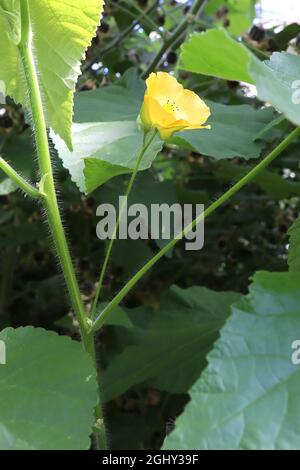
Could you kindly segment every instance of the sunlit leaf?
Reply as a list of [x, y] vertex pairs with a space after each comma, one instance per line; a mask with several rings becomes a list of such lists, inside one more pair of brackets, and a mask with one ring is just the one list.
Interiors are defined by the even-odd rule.
[[[74, 146], [74, 151], [70, 152], [66, 145], [58, 136], [52, 135], [58, 153], [63, 162], [64, 167], [68, 169], [73, 180], [82, 192], [90, 193], [111, 178], [118, 175], [132, 172], [136, 164], [137, 159], [142, 147], [143, 137], [142, 133], [138, 128], [136, 122], [122, 121], [123, 122], [107, 122], [97, 123], [73, 124], [72, 129], [72, 138]], [[146, 152], [140, 166], [140, 171], [144, 170], [150, 167], [156, 156], [162, 147], [162, 143], [158, 137], [156, 137]]]
[[[100, 20], [100, 16], [103, 6], [103, 0], [44, 0], [29, 0], [29, 5], [32, 23], [33, 37], [33, 49], [44, 105], [44, 109], [48, 126], [63, 138], [71, 149], [71, 137], [70, 132], [73, 110], [73, 95], [78, 77], [80, 73], [80, 64], [86, 49], [90, 44]], [[17, 43], [20, 39], [20, 12], [19, 1], [13, 0], [0, 0], [0, 79], [6, 84], [6, 94], [14, 99], [18, 103], [28, 106], [28, 93], [25, 86], [23, 67]]]

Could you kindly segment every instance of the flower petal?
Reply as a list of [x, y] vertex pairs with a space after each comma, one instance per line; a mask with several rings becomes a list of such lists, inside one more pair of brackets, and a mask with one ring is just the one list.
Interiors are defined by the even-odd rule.
[[148, 109], [148, 115], [152, 123], [153, 127], [159, 126], [160, 127], [170, 127], [176, 120], [174, 115], [167, 112], [159, 103], [156, 99], [149, 95], [145, 95], [145, 105]]
[[211, 129], [211, 125], [192, 125], [187, 127], [183, 130], [188, 130], [203, 129], [209, 129], [209, 130]]
[[206, 122], [209, 117], [211, 113], [209, 108], [201, 98], [195, 93], [189, 90], [183, 90], [177, 98], [176, 103], [180, 111], [180, 117], [186, 120], [192, 125], [200, 125]]
[[184, 90], [183, 86], [177, 82], [176, 78], [165, 72], [158, 72], [156, 73], [151, 73], [149, 77], [146, 81], [147, 87], [147, 94], [152, 96], [155, 99], [162, 105], [166, 104], [167, 100], [175, 100], [178, 95]]
[[146, 131], [151, 128], [155, 128], [159, 131], [160, 135], [163, 140], [167, 139], [175, 132], [187, 129], [193, 129], [210, 128], [210, 126], [203, 126], [210, 115], [210, 108], [195, 93], [189, 90], [185, 90], [181, 84], [179, 84], [175, 78], [169, 74], [164, 72], [152, 73], [147, 80], [147, 89], [140, 115], [140, 121]]

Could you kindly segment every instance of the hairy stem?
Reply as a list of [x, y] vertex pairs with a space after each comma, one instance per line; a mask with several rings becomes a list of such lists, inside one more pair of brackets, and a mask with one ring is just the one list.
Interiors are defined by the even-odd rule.
[[[25, 74], [31, 109], [39, 164], [43, 185], [43, 191], [44, 195], [43, 202], [47, 215], [55, 246], [62, 268], [73, 308], [79, 325], [83, 343], [85, 350], [92, 356], [96, 367], [94, 340], [92, 334], [88, 332], [89, 327], [85, 310], [81, 296], [66, 238], [59, 210], [55, 187], [45, 119], [40, 88], [36, 69], [32, 51], [30, 14], [28, 0], [23, 0], [20, 2], [21, 12], [21, 24], [22, 30], [19, 48]], [[98, 430], [98, 444], [105, 448], [105, 434], [104, 429]], [[98, 426], [102, 419], [101, 406], [99, 405], [95, 411]], [[99, 403], [101, 403], [100, 396], [99, 390]]]
[[212, 204], [198, 217], [188, 226], [187, 226], [177, 238], [172, 240], [139, 270], [121, 290], [96, 319], [93, 324], [92, 331], [96, 331], [104, 324], [106, 319], [114, 309], [124, 298], [127, 294], [137, 283], [143, 276], [148, 271], [171, 249], [173, 248], [184, 235], [192, 230], [201, 222], [227, 201], [246, 185], [253, 181], [258, 174], [264, 169], [278, 156], [283, 152], [290, 143], [300, 136], [300, 126], [291, 132], [278, 146], [274, 149], [258, 164], [217, 200]]

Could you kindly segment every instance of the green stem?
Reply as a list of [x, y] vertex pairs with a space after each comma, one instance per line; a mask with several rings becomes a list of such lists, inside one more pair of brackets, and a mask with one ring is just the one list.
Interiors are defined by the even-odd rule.
[[[158, 33], [161, 37], [164, 37], [164, 33], [160, 30], [156, 23], [148, 16], [148, 11], [144, 11], [137, 5], [132, 2], [129, 1], [129, 2], [139, 15], [138, 20], [139, 18], [139, 21], [143, 20], [144, 22], [148, 23], [148, 26]], [[115, 1], [111, 0], [110, 3], [116, 7], [116, 8], [130, 16], [134, 19], [136, 20], [137, 18], [136, 14], [135, 14], [129, 9], [125, 7], [121, 4], [116, 3]], [[156, 0], [154, 4], [150, 7], [151, 11], [156, 7], [158, 6], [158, 2]]]
[[22, 39], [19, 47], [23, 63], [28, 89], [31, 107], [38, 156], [41, 175], [44, 180], [43, 189], [45, 196], [44, 200], [50, 225], [65, 277], [74, 309], [82, 330], [85, 331], [87, 325], [85, 312], [82, 301], [71, 258], [65, 236], [59, 212], [55, 188], [45, 120], [39, 85], [30, 43], [27, 24], [30, 24], [28, 4], [28, 0], [22, 0], [21, 5], [22, 31]]
[[[32, 51], [30, 13], [28, 0], [23, 0], [20, 2], [21, 14], [21, 40], [19, 45], [19, 49], [25, 74], [31, 109], [37, 150], [40, 170], [43, 184], [43, 190], [44, 196], [43, 201], [55, 245], [60, 261], [70, 297], [75, 314], [78, 321], [83, 343], [85, 350], [93, 357], [96, 367], [95, 354], [95, 348], [92, 334], [88, 332], [89, 328], [87, 316], [84, 307], [64, 231], [59, 210], [55, 187], [45, 119], [39, 83]], [[100, 404], [96, 411], [96, 418], [98, 421], [103, 419]], [[105, 447], [103, 440], [104, 431], [98, 434], [98, 441]], [[100, 396], [99, 390], [99, 403], [101, 403]]]
[[41, 192], [39, 190], [29, 183], [20, 175], [1, 157], [0, 158], [0, 169], [12, 180], [17, 184], [20, 189], [21, 189], [32, 198], [39, 198], [43, 196]]
[[159, 64], [163, 56], [168, 50], [177, 40], [183, 33], [185, 33], [190, 22], [194, 16], [194, 21], [200, 15], [207, 3], [207, 0], [195, 0], [191, 9], [188, 14], [174, 30], [167, 40], [164, 41], [161, 47], [146, 70], [142, 75], [142, 79], [146, 79], [150, 73], [154, 71]]
[[128, 199], [130, 194], [138, 171], [142, 160], [146, 152], [155, 138], [157, 132], [155, 130], [150, 136], [150, 137], [146, 143], [146, 132], [144, 132], [144, 136], [143, 141], [142, 148], [138, 156], [136, 164], [130, 179], [126, 190], [124, 203], [121, 206], [117, 221], [111, 238], [109, 244], [103, 266], [101, 272], [99, 281], [97, 287], [92, 309], [91, 316], [92, 320], [95, 315], [104, 279], [113, 247], [114, 243], [120, 223], [121, 219], [123, 215], [126, 204], [126, 200]]
[[[146, 15], [150, 14], [156, 6], [156, 3], [150, 7], [141, 15], [137, 18], [126, 28], [106, 45], [107, 46], [100, 50], [101, 56], [102, 57], [109, 53], [111, 51], [117, 48], [122, 41], [128, 36], [144, 17]], [[85, 71], [92, 67], [92, 65], [100, 58], [94, 58], [87, 65], [86, 64], [84, 69]]]
[[95, 320], [92, 327], [92, 331], [95, 331], [102, 327], [106, 320], [106, 319], [113, 310], [124, 298], [127, 294], [136, 284], [148, 270], [160, 260], [167, 252], [173, 248], [184, 235], [192, 230], [201, 222], [234, 195], [242, 188], [249, 183], [279, 155], [285, 150], [287, 146], [297, 138], [300, 134], [300, 127], [295, 129], [272, 151], [256, 166], [251, 170], [233, 186], [194, 220], [190, 225], [185, 228], [177, 238], [172, 240], [149, 261], [144, 267], [140, 269], [107, 306]]

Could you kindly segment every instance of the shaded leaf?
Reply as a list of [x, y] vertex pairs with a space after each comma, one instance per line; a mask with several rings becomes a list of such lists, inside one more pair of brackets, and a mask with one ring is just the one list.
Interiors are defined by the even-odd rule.
[[[105, 400], [107, 401], [121, 394], [134, 385], [145, 382], [149, 383], [154, 387], [174, 393], [186, 392], [198, 377], [207, 362], [205, 358], [227, 317], [231, 303], [238, 299], [238, 294], [228, 292], [218, 293], [203, 287], [194, 287], [184, 290], [174, 286], [167, 295], [163, 297], [158, 312], [146, 307], [141, 307], [134, 310], [124, 310], [135, 324], [135, 329], [131, 329], [132, 343], [122, 353], [113, 359], [104, 375], [103, 391]], [[145, 315], [148, 320], [142, 327], [141, 320]]]
[[0, 365], [0, 450], [81, 450], [89, 448], [93, 422], [93, 409], [97, 402], [95, 373], [91, 358], [84, 352], [81, 344], [66, 337], [59, 337], [56, 333], [37, 328], [28, 327], [16, 329], [8, 328], [0, 332], [0, 339], [6, 344], [6, 365]]
[[300, 385], [300, 368], [292, 363], [291, 357], [293, 352], [292, 345], [300, 328], [300, 319], [299, 308], [300, 302], [299, 275], [295, 273], [272, 273], [262, 272], [256, 274], [248, 296], [244, 297], [232, 307], [232, 314], [221, 331], [221, 336], [208, 356], [208, 366], [190, 392], [191, 401], [177, 421], [175, 430], [165, 441], [164, 449], [250, 449], [254, 450], [277, 449], [299, 449], [300, 435], [298, 390]]
[[107, 87], [103, 87], [96, 90], [80, 92], [75, 94], [74, 105], [74, 122], [78, 123], [93, 122], [129, 121], [135, 121], [138, 116], [143, 98], [127, 88], [120, 86], [111, 85]]
[[[31, 180], [34, 178], [35, 173], [34, 168], [35, 164], [34, 157], [34, 148], [30, 132], [28, 131], [20, 135], [14, 133], [7, 136], [0, 135], [0, 153], [3, 158], [12, 165], [13, 168], [21, 174], [25, 178]], [[0, 172], [0, 195], [5, 195], [13, 192], [17, 190], [18, 186], [9, 178], [6, 175], [1, 169]]]
[[175, 136], [171, 141], [181, 146], [190, 148], [199, 153], [219, 159], [241, 157], [247, 159], [259, 157], [265, 144], [262, 140], [254, 140], [258, 132], [268, 124], [272, 119], [274, 112], [270, 109], [256, 110], [252, 107], [247, 105], [242, 105], [230, 106], [211, 102], [207, 102], [211, 109], [211, 116], [208, 122], [211, 126], [210, 130], [205, 129], [188, 131], [182, 132]]

